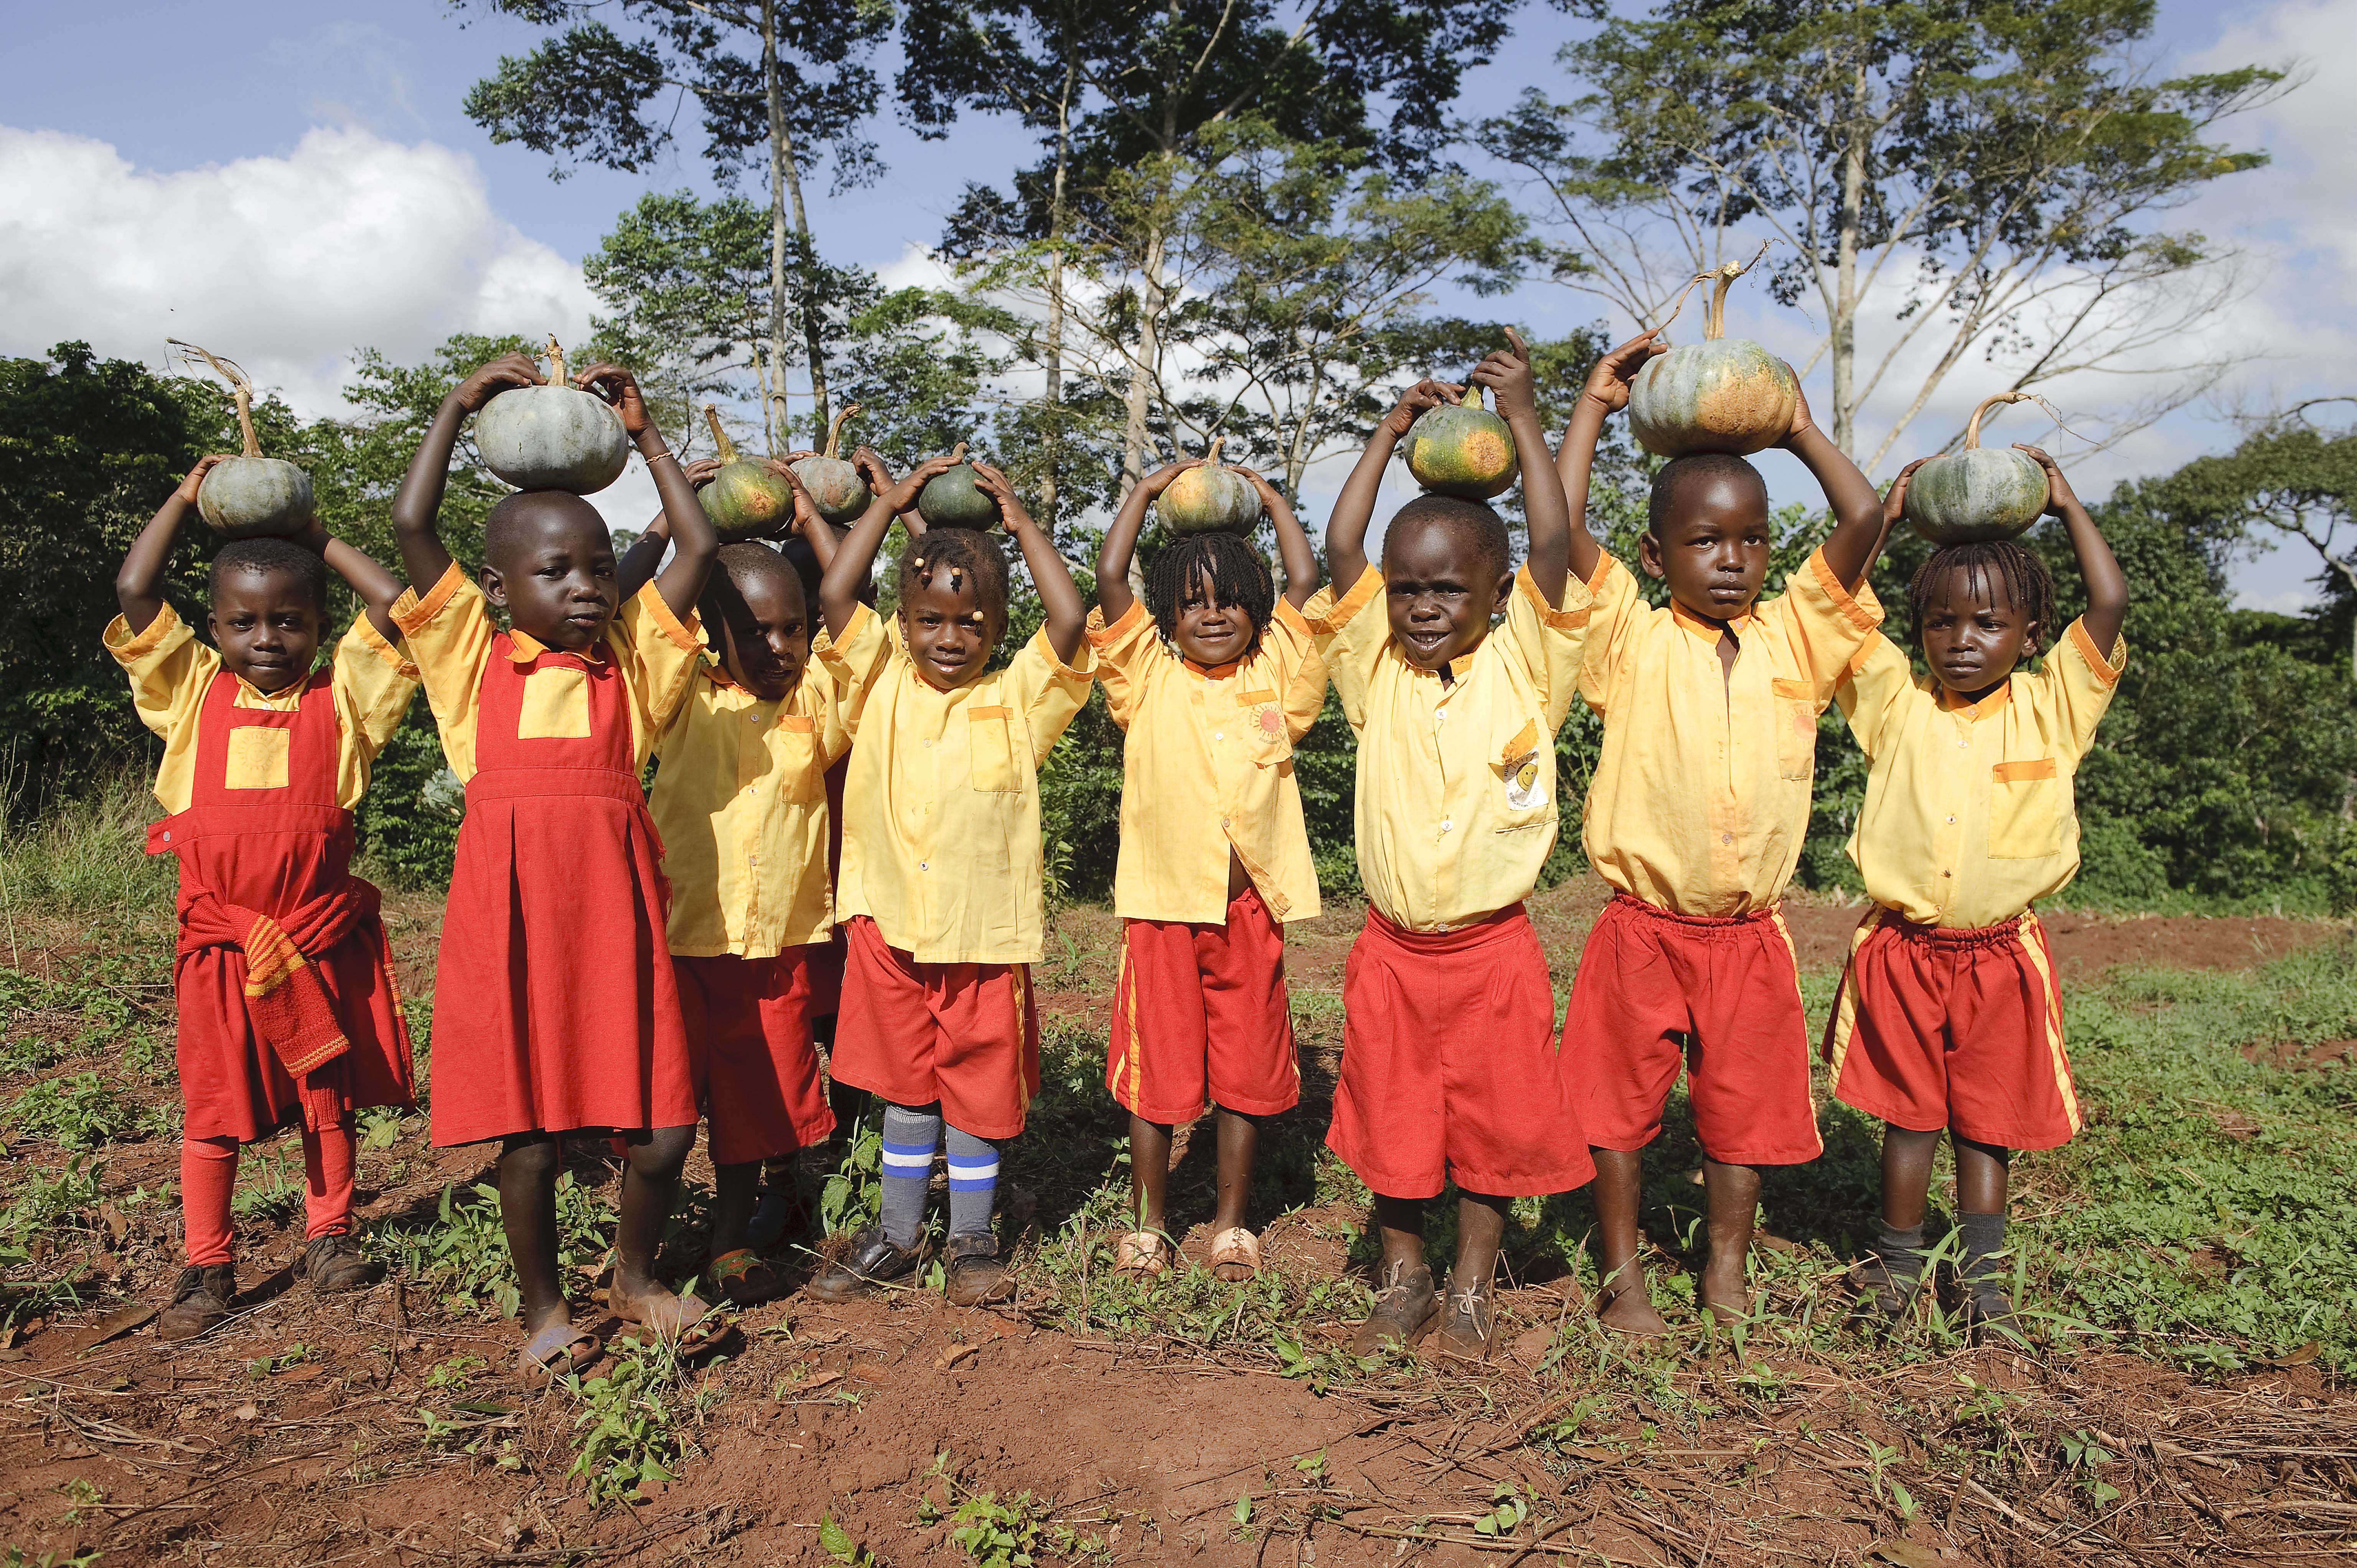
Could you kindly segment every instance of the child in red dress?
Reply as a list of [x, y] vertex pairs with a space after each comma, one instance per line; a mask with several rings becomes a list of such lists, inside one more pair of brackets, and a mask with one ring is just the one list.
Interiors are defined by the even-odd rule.
[[[184, 1123], [180, 1166], [188, 1262], [158, 1322], [163, 1338], [193, 1338], [227, 1317], [235, 1291], [231, 1201], [240, 1146], [297, 1124], [305, 1148], [307, 1241], [299, 1271], [317, 1290], [359, 1289], [379, 1277], [350, 1233], [356, 1107], [414, 1103], [409, 1041], [373, 886], [350, 874], [353, 809], [366, 791], [371, 762], [399, 725], [416, 683], [389, 613], [400, 585], [380, 564], [312, 524], [298, 539], [262, 538], [229, 542], [212, 564], [210, 627], [219, 651], [199, 642], [159, 595], [163, 567], [205, 475], [221, 457], [203, 457], [135, 542], [116, 579], [122, 616], [105, 629], [105, 646], [127, 671], [140, 718], [167, 743], [154, 790], [169, 815], [150, 829], [148, 852], [175, 854], [180, 863], [179, 935], [174, 970]], [[366, 606], [326, 668], [313, 671], [326, 614], [326, 566], [342, 575]]]
[[[651, 1267], [696, 1122], [694, 1077], [664, 933], [668, 893], [639, 777], [659, 734], [685, 697], [704, 652], [694, 613], [718, 548], [710, 523], [625, 371], [599, 364], [574, 379], [610, 398], [656, 481], [675, 542], [674, 559], [653, 582], [622, 601], [610, 535], [595, 508], [570, 492], [524, 491], [501, 499], [486, 521], [480, 588], [454, 562], [436, 534], [436, 517], [459, 424], [500, 392], [543, 381], [531, 359], [511, 354], [479, 369], [444, 401], [394, 499], [393, 521], [413, 585], [395, 607], [439, 726], [447, 759], [468, 790], [439, 956], [433, 1049], [432, 1133], [440, 1147], [498, 1139], [502, 1220], [521, 1285], [527, 1373], [582, 1369], [602, 1353], [598, 1340], [573, 1325], [559, 1278], [554, 1193], [565, 1133], [619, 1133], [628, 1150], [608, 1307], [692, 1350], [717, 1332], [702, 1300], [663, 1288]], [[497, 630], [491, 610], [506, 610], [512, 629]]]

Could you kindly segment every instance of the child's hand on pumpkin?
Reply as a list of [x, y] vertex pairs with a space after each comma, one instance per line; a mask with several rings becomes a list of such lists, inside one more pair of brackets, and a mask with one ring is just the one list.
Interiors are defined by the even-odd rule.
[[1387, 435], [1395, 440], [1404, 438], [1421, 414], [1432, 408], [1459, 402], [1465, 390], [1462, 386], [1428, 378], [1420, 381], [1406, 391], [1377, 426], [1377, 435]]
[[1020, 529], [1037, 527], [1036, 523], [1023, 505], [1011, 483], [1000, 470], [985, 463], [975, 461], [972, 465], [980, 489], [997, 503], [1003, 527], [1009, 535], [1017, 534]]
[[213, 467], [227, 459], [231, 454], [210, 454], [201, 456], [173, 492], [173, 499], [187, 506], [196, 506], [201, 484]]
[[2026, 444], [2016, 443], [2014, 446], [2038, 463], [2045, 471], [2050, 488], [2046, 514], [2061, 518], [2067, 507], [2081, 504], [2072, 488], [2055, 459], [2041, 448]]
[[531, 355], [519, 351], [503, 355], [481, 366], [466, 378], [449, 395], [468, 413], [478, 413], [498, 393], [517, 388], [546, 384], [537, 361]]
[[1534, 376], [1528, 350], [1514, 329], [1509, 327], [1505, 331], [1512, 348], [1491, 352], [1469, 374], [1469, 381], [1492, 390], [1499, 416], [1511, 420], [1520, 415], [1536, 416]]
[[651, 432], [661, 440], [634, 375], [621, 367], [607, 362], [598, 362], [577, 371], [572, 379], [578, 389], [595, 392], [614, 406], [620, 417], [626, 432], [634, 441]]
[[716, 457], [700, 457], [690, 461], [683, 466], [683, 472], [692, 485], [699, 489], [711, 482], [723, 465]]
[[1160, 496], [1178, 476], [1189, 469], [1204, 466], [1208, 459], [1199, 456], [1190, 456], [1178, 459], [1145, 477], [1140, 482], [1140, 487], [1148, 499]]
[[1896, 523], [1902, 516], [1906, 493], [1912, 475], [1928, 458], [1919, 458], [1905, 465], [1893, 480], [1884, 499], [1884, 524], [1886, 531]]
[[1635, 377], [1650, 360], [1668, 351], [1667, 346], [1658, 340], [1663, 328], [1656, 326], [1612, 349], [1592, 368], [1580, 393], [1583, 400], [1596, 404], [1606, 417], [1627, 407]]
[[1254, 487], [1265, 507], [1273, 507], [1286, 504], [1282, 494], [1265, 478], [1251, 467], [1240, 464], [1225, 465], [1230, 471], [1243, 478]]
[[[912, 532], [922, 532], [921, 523], [914, 511], [917, 502], [927, 482], [963, 460], [952, 455], [943, 454], [926, 459], [902, 478], [875, 491], [893, 511], [906, 519]], [[876, 469], [881, 473], [881, 465], [878, 459]]]
[[1804, 391], [1801, 390], [1798, 373], [1785, 361], [1786, 372], [1792, 377], [1795, 392], [1795, 406], [1790, 429], [1786, 436], [1777, 445], [1788, 447], [1803, 435], [1815, 428]]
[[815, 529], [825, 525], [815, 503], [786, 458], [770, 459], [770, 467], [789, 486], [793, 497], [793, 507], [789, 516], [780, 519], [770, 536], [781, 540], [798, 535], [807, 539]]

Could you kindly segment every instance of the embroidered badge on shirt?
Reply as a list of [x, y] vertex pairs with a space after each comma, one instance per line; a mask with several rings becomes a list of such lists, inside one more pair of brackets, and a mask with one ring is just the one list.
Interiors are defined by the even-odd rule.
[[1264, 707], [1258, 712], [1255, 722], [1265, 736], [1275, 739], [1284, 731], [1284, 718], [1275, 707]]
[[1511, 768], [1504, 780], [1507, 804], [1513, 810], [1525, 811], [1544, 805], [1547, 799], [1538, 757], [1534, 754], [1522, 759]]

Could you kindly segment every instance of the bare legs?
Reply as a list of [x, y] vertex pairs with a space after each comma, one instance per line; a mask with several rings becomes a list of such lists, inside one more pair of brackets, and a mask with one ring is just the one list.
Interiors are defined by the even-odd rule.
[[[1651, 1303], [1638, 1258], [1641, 1152], [1591, 1149], [1598, 1173], [1592, 1190], [1598, 1219], [1598, 1263], [1602, 1300], [1598, 1316], [1607, 1326], [1631, 1334], [1656, 1335], [1667, 1332], [1668, 1325]], [[1760, 1168], [1704, 1159], [1708, 1257], [1696, 1283], [1697, 1304], [1723, 1321], [1738, 1321], [1749, 1314], [1745, 1266], [1754, 1230], [1761, 1179]]]
[[[1888, 1125], [1882, 1149], [1882, 1216], [1885, 1223], [1901, 1231], [1921, 1224], [1925, 1218], [1933, 1160], [1943, 1132], [1918, 1132]], [[2004, 1214], [2007, 1210], [2010, 1152], [2001, 1146], [1978, 1143], [1958, 1136], [1953, 1138], [1957, 1174], [1957, 1209], [1960, 1214]]]
[[[1259, 1133], [1259, 1119], [1218, 1106], [1217, 1111], [1217, 1208], [1213, 1221], [1213, 1232], [1245, 1227]], [[1134, 1214], [1141, 1231], [1165, 1233], [1167, 1193], [1173, 1128], [1131, 1113], [1129, 1121]]]
[[[498, 1162], [503, 1227], [518, 1273], [524, 1330], [530, 1338], [550, 1323], [571, 1321], [559, 1277], [555, 1186], [562, 1165], [562, 1145], [554, 1135], [535, 1133], [507, 1139]], [[616, 1307], [671, 1294], [653, 1276], [654, 1254], [676, 1196], [680, 1172], [695, 1136], [694, 1125], [626, 1133], [627, 1163], [622, 1184], [612, 1296]]]

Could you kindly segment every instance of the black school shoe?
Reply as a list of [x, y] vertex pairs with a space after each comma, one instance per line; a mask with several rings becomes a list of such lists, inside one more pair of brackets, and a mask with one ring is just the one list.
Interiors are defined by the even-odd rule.
[[329, 1294], [363, 1290], [378, 1282], [383, 1276], [383, 1267], [364, 1258], [356, 1240], [347, 1233], [329, 1233], [307, 1242], [298, 1270], [316, 1293]]
[[906, 1251], [890, 1242], [879, 1226], [871, 1226], [856, 1232], [840, 1256], [829, 1263], [806, 1288], [806, 1293], [818, 1301], [839, 1302], [908, 1280], [916, 1272], [923, 1247]]
[[999, 1259], [996, 1237], [990, 1231], [951, 1236], [947, 1245], [947, 1298], [952, 1305], [966, 1306], [984, 1305], [1005, 1299], [1012, 1294], [1013, 1283], [1007, 1268]]
[[192, 1339], [221, 1323], [231, 1315], [236, 1291], [234, 1265], [223, 1264], [185, 1267], [176, 1282], [170, 1302], [158, 1316], [157, 1332], [160, 1338], [171, 1341]]

